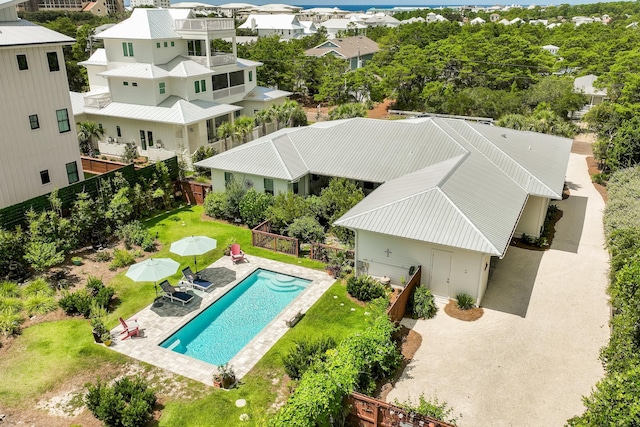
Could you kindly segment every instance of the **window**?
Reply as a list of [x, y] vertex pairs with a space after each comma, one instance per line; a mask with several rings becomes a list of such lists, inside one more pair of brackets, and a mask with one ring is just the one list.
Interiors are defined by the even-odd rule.
[[200, 40], [189, 40], [188, 43], [188, 55], [191, 56], [203, 56], [202, 53], [202, 41]]
[[269, 194], [274, 195], [273, 180], [273, 179], [268, 178], [264, 178], [264, 191]]
[[125, 81], [123, 83], [124, 86], [128, 86], [129, 84], [129, 82]]
[[165, 82], [160, 82], [159, 85], [159, 90], [160, 94], [165, 94]]
[[168, 47], [168, 42], [165, 41], [164, 43], [164, 47]]
[[45, 170], [40, 172], [41, 180], [42, 184], [44, 185], [50, 183], [50, 179], [48, 170]]
[[121, 137], [122, 136], [121, 134], [121, 130], [120, 126], [116, 126], [116, 131], [117, 137]]
[[98, 127], [101, 131], [103, 129], [103, 125], [100, 123], [98, 123]]
[[60, 71], [60, 69], [57, 52], [47, 52], [47, 58], [50, 72], [53, 72]]
[[175, 46], [175, 42], [173, 41], [170, 42], [171, 47], [174, 47]]
[[61, 110], [56, 110], [57, 121], [58, 123], [59, 133], [64, 133], [70, 131], [70, 124], [67, 109], [59, 109]]
[[197, 81], [197, 79], [194, 83], [195, 89], [195, 93], [199, 93], [200, 91], [200, 81]]
[[35, 115], [30, 115], [29, 118], [30, 126], [32, 130], [37, 129], [39, 129], [39, 120], [37, 114], [33, 114]]
[[206, 126], [208, 142], [212, 143], [215, 139], [215, 135], [214, 132], [215, 128], [214, 127], [214, 123], [213, 119], [210, 119], [206, 120]]
[[147, 149], [146, 140], [146, 134], [144, 130], [140, 130], [139, 132], [140, 136], [141, 146], [142, 150], [146, 150]]
[[204, 79], [200, 81], [201, 90], [202, 92], [206, 92], [206, 82]]
[[22, 54], [18, 54], [17, 57], [18, 66], [19, 70], [27, 70], [28, 68], [28, 64], [26, 55]]
[[233, 72], [229, 73], [230, 86], [232, 87], [244, 84], [244, 71], [235, 71], [237, 72]]
[[221, 124], [229, 121], [229, 117], [228, 115], [224, 115], [215, 118], [215, 127], [218, 128]]
[[289, 189], [295, 194], [299, 194], [299, 182], [297, 181], [295, 182], [289, 183]]
[[253, 71], [249, 71], [248, 74], [249, 83], [250, 82], [254, 81], [253, 80]]
[[156, 45], [157, 48], [160, 48], [161, 46], [160, 42], [157, 42]]
[[153, 146], [153, 136], [152, 131], [148, 131], [147, 134], [148, 146]]
[[213, 90], [217, 90], [222, 89], [229, 87], [228, 80], [228, 75], [226, 74], [218, 74], [220, 75], [216, 75], [212, 76], [212, 78]]
[[132, 82], [132, 86], [135, 87], [139, 86], [138, 85], [137, 82]]
[[228, 185], [233, 179], [233, 174], [230, 172], [226, 172], [224, 173], [225, 181], [225, 185]]
[[68, 163], [66, 164], [66, 168], [68, 179], [69, 184], [72, 184], [79, 181], [79, 176], [78, 171], [77, 164], [74, 160], [74, 162]]
[[125, 57], [130, 56], [128, 57], [132, 57], [134, 56], [133, 49], [133, 44], [130, 42], [122, 42], [123, 52], [123, 54]]

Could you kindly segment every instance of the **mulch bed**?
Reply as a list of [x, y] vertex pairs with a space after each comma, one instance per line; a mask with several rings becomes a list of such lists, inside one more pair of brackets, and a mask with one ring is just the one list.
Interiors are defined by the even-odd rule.
[[465, 321], [475, 321], [482, 317], [484, 310], [480, 307], [475, 307], [470, 309], [464, 310], [460, 309], [457, 304], [456, 300], [449, 300], [449, 302], [444, 308], [445, 313], [454, 318]]
[[550, 227], [550, 233], [546, 236], [547, 238], [548, 245], [542, 247], [530, 244], [525, 243], [519, 238], [512, 238], [511, 242], [511, 246], [519, 247], [519, 248], [537, 251], [544, 251], [550, 248], [552, 243], [555, 236], [556, 229], [555, 227], [558, 221], [562, 218], [563, 214], [562, 210], [558, 209], [551, 220], [549, 225]]
[[[602, 172], [599, 167], [598, 162], [594, 157], [587, 157], [586, 160], [588, 168], [588, 172], [590, 176], [597, 174]], [[603, 199], [605, 203], [608, 201], [608, 193], [606, 187], [598, 183], [592, 182], [595, 188]]]

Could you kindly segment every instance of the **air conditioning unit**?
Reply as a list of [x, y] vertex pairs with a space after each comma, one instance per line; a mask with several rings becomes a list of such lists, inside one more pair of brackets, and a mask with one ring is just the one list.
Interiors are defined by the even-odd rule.
[[108, 143], [114, 143], [115, 141], [113, 137], [108, 137], [107, 140]]

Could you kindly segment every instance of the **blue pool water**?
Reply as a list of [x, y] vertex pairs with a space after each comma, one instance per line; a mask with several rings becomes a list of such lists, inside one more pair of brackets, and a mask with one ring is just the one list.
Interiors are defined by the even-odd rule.
[[239, 283], [205, 310], [163, 342], [159, 346], [216, 365], [226, 364], [234, 356], [304, 290], [311, 281], [262, 269], [258, 269]]

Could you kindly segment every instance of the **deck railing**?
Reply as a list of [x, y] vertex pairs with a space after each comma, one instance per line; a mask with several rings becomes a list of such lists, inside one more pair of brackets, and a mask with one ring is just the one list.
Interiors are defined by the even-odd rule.
[[252, 244], [256, 247], [260, 247], [282, 253], [292, 255], [298, 257], [299, 245], [298, 239], [284, 236], [277, 234], [271, 232], [271, 226], [269, 221], [267, 220], [252, 229]]
[[310, 254], [310, 259], [316, 260], [327, 263], [332, 255], [334, 255], [339, 252], [347, 252], [347, 258], [353, 260], [355, 256], [355, 251], [327, 245], [319, 243], [311, 243]]

